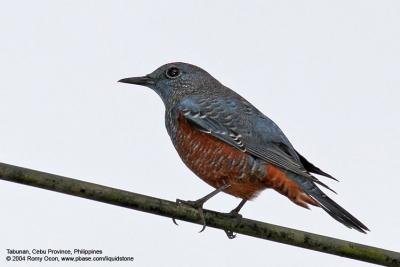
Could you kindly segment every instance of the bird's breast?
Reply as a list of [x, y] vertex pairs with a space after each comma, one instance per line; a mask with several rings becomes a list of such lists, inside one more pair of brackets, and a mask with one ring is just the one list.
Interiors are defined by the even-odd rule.
[[240, 198], [248, 199], [253, 198], [260, 191], [266, 188], [266, 184], [262, 181], [266, 174], [265, 163], [223, 142], [209, 134], [201, 132], [190, 124], [182, 115], [178, 116], [174, 145], [177, 151], [183, 161], [193, 172], [210, 185], [216, 188], [220, 187], [226, 183], [232, 185], [224, 191]]

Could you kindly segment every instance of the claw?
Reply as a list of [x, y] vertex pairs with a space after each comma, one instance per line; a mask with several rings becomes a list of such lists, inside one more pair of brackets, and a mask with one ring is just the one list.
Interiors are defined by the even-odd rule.
[[[199, 212], [201, 222], [203, 223], [203, 226], [199, 232], [199, 233], [203, 232], [206, 228], [207, 227], [206, 222], [206, 218], [204, 217], [203, 206], [204, 201], [195, 200], [197, 201], [185, 200], [178, 199], [177, 198], [176, 203], [186, 205], [195, 209]], [[176, 225], [175, 219], [172, 219], [174, 222]]]
[[[232, 218], [236, 218], [238, 220], [238, 224], [239, 224], [242, 218], [242, 216], [239, 212], [243, 206], [246, 202], [248, 200], [243, 199], [237, 207], [232, 210], [228, 213], [226, 213], [224, 214]], [[229, 230], [225, 230], [225, 232], [228, 238], [231, 239], [233, 239], [238, 235], [232, 232], [234, 231]]]
[[202, 228], [199, 232], [199, 233], [203, 232], [206, 228], [206, 223], [203, 210], [200, 206], [200, 208], [198, 208], [198, 211], [200, 215], [201, 220], [203, 224]]
[[224, 230], [226, 234], [229, 239], [233, 239], [236, 238], [237, 234], [235, 234], [230, 230]]
[[[232, 211], [228, 213], [224, 213], [228, 216], [234, 219], [238, 219], [238, 223], [239, 225], [241, 218], [242, 220], [242, 215], [235, 211]], [[238, 235], [233, 232], [234, 231], [228, 230], [224, 230], [226, 234], [229, 239], [233, 239]]]
[[[172, 218], [173, 223], [178, 226], [180, 225], [177, 223], [175, 218]], [[180, 204], [181, 199], [180, 201], [180, 199], [176, 199], [176, 203], [179, 204]]]
[[[202, 201], [186, 201], [179, 199], [178, 199], [175, 201], [179, 204], [183, 204], [189, 206], [198, 210], [202, 224], [202, 228], [199, 232], [199, 233], [203, 232], [206, 228], [206, 223], [204, 214], [203, 209], [202, 207], [204, 202]], [[176, 225], [176, 222], [174, 218], [173, 220]]]
[[[238, 220], [238, 224], [239, 224], [243, 216], [236, 211], [234, 210], [228, 213], [224, 213], [228, 216], [229, 216], [234, 219], [236, 218]], [[226, 234], [229, 239], [233, 239], [238, 235], [232, 232], [234, 231], [229, 230], [224, 230]]]
[[[178, 199], [176, 199], [176, 203], [178, 204], [182, 204], [187, 205], [193, 208], [198, 210], [203, 227], [202, 228], [199, 232], [200, 233], [204, 231], [206, 227], [206, 222], [203, 210], [203, 204], [211, 198], [220, 192], [224, 190], [230, 186], [230, 184], [223, 183], [225, 184], [203, 197], [195, 201], [186, 201]], [[239, 206], [239, 210], [243, 205], [245, 201], [244, 199]], [[178, 225], [173, 217], [173, 222], [177, 225]], [[237, 210], [238, 212], [238, 208], [236, 208]]]

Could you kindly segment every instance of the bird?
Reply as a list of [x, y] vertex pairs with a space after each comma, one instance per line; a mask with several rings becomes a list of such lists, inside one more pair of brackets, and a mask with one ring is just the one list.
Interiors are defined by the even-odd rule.
[[[364, 233], [369, 230], [365, 225], [338, 204], [322, 191], [320, 187], [337, 193], [315, 176], [319, 175], [336, 180], [332, 175], [323, 171], [310, 162], [295, 149], [278, 125], [240, 95], [224, 85], [202, 68], [188, 63], [178, 62], [163, 64], [148, 75], [121, 79], [119, 82], [144, 86], [154, 90], [161, 98], [165, 107], [165, 125], [174, 147], [185, 165], [200, 178], [215, 189], [207, 195], [195, 201], [185, 201], [177, 199], [179, 203], [188, 205], [199, 210], [203, 225], [201, 232], [205, 229], [206, 224], [202, 210], [204, 203], [217, 194], [223, 192], [241, 199], [240, 204], [228, 214], [235, 216], [242, 216], [238, 213], [248, 200], [254, 199], [260, 192], [266, 189], [272, 189], [285, 196], [296, 205], [308, 209], [309, 205], [321, 208], [337, 221], [348, 227]], [[236, 237], [231, 231], [225, 231], [230, 239]]]

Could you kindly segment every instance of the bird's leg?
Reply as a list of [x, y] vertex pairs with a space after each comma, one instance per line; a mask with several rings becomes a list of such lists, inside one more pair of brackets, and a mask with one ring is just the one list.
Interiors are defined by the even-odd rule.
[[237, 207], [230, 211], [228, 214], [237, 217], [235, 216], [239, 216], [241, 217], [241, 215], [239, 213], [239, 212], [243, 206], [244, 206], [247, 201], [246, 199], [242, 199], [242, 200]]
[[[216, 189], [210, 193], [203, 197], [197, 200], [193, 201], [186, 201], [178, 199], [175, 201], [179, 204], [184, 204], [189, 206], [198, 210], [203, 226], [200, 232], [204, 231], [205, 227], [206, 229], [206, 224], [204, 215], [203, 208], [204, 203], [217, 194], [226, 189], [231, 185], [226, 183], [224, 185]], [[177, 224], [174, 218], [173, 221], [176, 225]]]
[[194, 208], [201, 208], [204, 204], [207, 201], [217, 194], [224, 190], [230, 186], [230, 184], [224, 184], [224, 185], [216, 189], [210, 193], [203, 197], [197, 200], [193, 201], [186, 201], [178, 199], [177, 198], [177, 203], [180, 203], [188, 205]]
[[[239, 212], [243, 206], [244, 206], [247, 201], [246, 199], [242, 199], [238, 206], [228, 213], [227, 214], [227, 215], [241, 219], [242, 217], [239, 213]], [[231, 239], [235, 238], [237, 236], [230, 230], [225, 230], [225, 232], [228, 238]]]

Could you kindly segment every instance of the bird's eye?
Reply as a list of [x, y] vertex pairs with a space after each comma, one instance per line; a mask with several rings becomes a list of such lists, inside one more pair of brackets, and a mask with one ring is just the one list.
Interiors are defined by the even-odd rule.
[[173, 67], [169, 68], [166, 72], [166, 76], [171, 79], [174, 78], [178, 77], [179, 76], [181, 72], [180, 71], [177, 67]]

